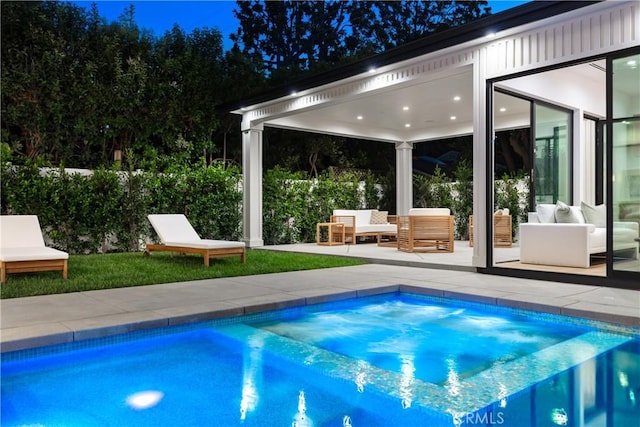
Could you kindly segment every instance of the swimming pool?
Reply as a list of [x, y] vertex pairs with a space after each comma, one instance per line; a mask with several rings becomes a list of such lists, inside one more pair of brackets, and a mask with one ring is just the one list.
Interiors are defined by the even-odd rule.
[[321, 426], [500, 425], [515, 426], [570, 425], [631, 425], [640, 415], [640, 343], [636, 330], [559, 316], [411, 294], [396, 293], [284, 310], [6, 354], [2, 354], [2, 425], [176, 425]]

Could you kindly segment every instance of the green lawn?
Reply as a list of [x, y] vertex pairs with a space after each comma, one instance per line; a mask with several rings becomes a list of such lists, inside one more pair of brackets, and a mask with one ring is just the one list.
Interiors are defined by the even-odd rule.
[[9, 298], [136, 286], [195, 280], [325, 268], [365, 264], [363, 261], [348, 258], [258, 250], [247, 250], [247, 260], [245, 264], [240, 263], [239, 257], [217, 258], [212, 259], [209, 268], [204, 267], [202, 257], [195, 255], [183, 255], [161, 252], [146, 256], [141, 253], [118, 253], [69, 256], [68, 280], [64, 280], [60, 272], [50, 272], [9, 274], [6, 281], [1, 288], [1, 298]]

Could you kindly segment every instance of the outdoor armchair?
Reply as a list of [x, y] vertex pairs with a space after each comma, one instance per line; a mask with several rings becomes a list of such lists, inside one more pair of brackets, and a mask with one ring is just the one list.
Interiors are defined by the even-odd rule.
[[409, 215], [397, 216], [397, 232], [398, 250], [408, 252], [431, 251], [440, 251], [453, 252], [454, 248], [454, 217], [448, 208], [415, 208], [409, 210]]

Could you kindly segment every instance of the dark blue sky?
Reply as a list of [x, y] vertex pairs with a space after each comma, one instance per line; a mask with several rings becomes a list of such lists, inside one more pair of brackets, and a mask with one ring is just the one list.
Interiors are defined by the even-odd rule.
[[[131, 3], [135, 6], [135, 18], [139, 27], [151, 30], [157, 37], [172, 28], [175, 22], [188, 34], [195, 28], [218, 28], [224, 36], [224, 46], [228, 49], [231, 45], [229, 35], [237, 30], [238, 22], [232, 12], [236, 5], [235, 1], [224, 0], [190, 1], [162, 1], [158, 0], [138, 1], [103, 0], [95, 2], [101, 15], [109, 21], [116, 20]], [[524, 0], [490, 0], [489, 3], [494, 13], [528, 2]], [[75, 3], [89, 8], [92, 1], [76, 1]]]

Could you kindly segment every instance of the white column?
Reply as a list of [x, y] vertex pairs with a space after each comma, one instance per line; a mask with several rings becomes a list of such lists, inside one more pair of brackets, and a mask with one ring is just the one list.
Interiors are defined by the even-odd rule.
[[396, 213], [399, 215], [406, 215], [413, 206], [413, 184], [412, 180], [413, 172], [412, 151], [413, 147], [413, 143], [407, 142], [399, 142], [395, 144], [396, 152]]
[[487, 112], [486, 101], [486, 50], [482, 49], [478, 52], [478, 59], [473, 65], [473, 184], [474, 243], [472, 261], [472, 265], [476, 267], [487, 267], [486, 243], [487, 239], [486, 212], [488, 199], [486, 171], [487, 167], [486, 128], [486, 117], [492, 117], [492, 112]]
[[262, 157], [263, 123], [253, 124], [245, 117], [242, 124], [242, 166], [243, 180], [243, 240], [248, 247], [258, 247], [264, 245], [262, 230]]

